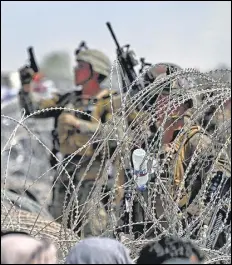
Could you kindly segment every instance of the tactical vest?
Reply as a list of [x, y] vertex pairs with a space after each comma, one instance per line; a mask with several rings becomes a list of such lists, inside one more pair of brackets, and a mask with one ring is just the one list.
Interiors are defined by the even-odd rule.
[[[174, 177], [173, 175], [174, 181], [174, 189], [180, 185], [183, 179], [183, 177], [185, 173], [185, 171], [188, 166], [185, 161], [186, 161], [186, 152], [188, 147], [188, 143], [190, 143], [192, 137], [194, 137], [197, 133], [201, 134], [206, 132], [202, 131], [201, 127], [196, 125], [197, 126], [191, 126], [187, 131], [182, 133], [178, 136], [177, 137], [173, 143], [173, 153], [177, 154], [177, 156], [175, 160], [174, 171]], [[217, 166], [216, 171], [220, 171], [225, 172], [230, 175], [230, 171], [228, 163], [225, 159], [221, 158], [217, 160]], [[181, 199], [179, 202], [179, 207], [182, 207], [188, 204], [191, 195], [189, 191], [188, 195], [185, 190]]]

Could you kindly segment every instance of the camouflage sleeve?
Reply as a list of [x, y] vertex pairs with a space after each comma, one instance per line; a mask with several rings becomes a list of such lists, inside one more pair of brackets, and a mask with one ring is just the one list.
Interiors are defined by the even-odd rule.
[[81, 133], [82, 134], [88, 135], [91, 134], [91, 135], [95, 133], [99, 126], [99, 122], [95, 121], [86, 121], [78, 118], [74, 115], [70, 113], [63, 112], [59, 117], [58, 122], [58, 126], [63, 133], [61, 134], [67, 134], [64, 132], [72, 131], [72, 137], [74, 137], [74, 138]]
[[[26, 115], [29, 115], [34, 112], [38, 110], [41, 110], [47, 108], [56, 107], [59, 101], [59, 97], [60, 98], [59, 94], [54, 94], [54, 97], [50, 99], [41, 100], [39, 103], [35, 103], [32, 98], [30, 92], [25, 92], [22, 88], [19, 92], [19, 97], [20, 107], [24, 109], [25, 109]], [[47, 118], [56, 116], [56, 112], [54, 111], [45, 111], [47, 112], [42, 112], [38, 114], [35, 115], [34, 118]]]

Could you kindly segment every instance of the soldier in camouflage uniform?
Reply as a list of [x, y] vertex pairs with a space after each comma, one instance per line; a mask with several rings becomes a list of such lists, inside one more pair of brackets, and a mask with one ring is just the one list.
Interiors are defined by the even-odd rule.
[[[66, 208], [73, 192], [73, 185], [71, 190], [70, 180], [68, 175], [72, 178], [72, 182], [75, 188], [81, 180], [81, 186], [78, 192], [78, 204], [83, 204], [86, 200], [97, 178], [101, 162], [101, 154], [92, 163], [89, 169], [85, 170], [94, 152], [94, 145], [90, 145], [86, 148], [82, 148], [90, 139], [97, 130], [100, 124], [105, 122], [110, 119], [112, 114], [110, 98], [115, 96], [113, 103], [114, 112], [119, 108], [121, 103], [115, 91], [110, 91], [107, 89], [102, 90], [100, 84], [109, 75], [111, 68], [110, 60], [101, 52], [97, 50], [86, 49], [88, 50], [78, 50], [76, 54], [75, 85], [83, 87], [81, 91], [77, 91], [63, 95], [54, 94], [54, 98], [47, 100], [42, 100], [36, 107], [30, 96], [30, 85], [34, 75], [32, 69], [25, 67], [20, 70], [20, 74], [23, 87], [20, 92], [21, 105], [26, 109], [26, 114], [30, 114], [33, 110], [60, 106], [78, 110], [82, 112], [55, 110], [41, 113], [34, 117], [55, 117], [55, 125], [58, 142], [58, 148], [64, 159], [74, 152], [78, 151], [77, 153], [63, 170], [60, 166], [59, 176], [55, 181], [55, 186], [53, 192], [53, 202], [51, 207], [51, 211], [54, 217], [61, 220], [63, 213], [63, 207]], [[123, 191], [121, 186], [124, 182], [124, 172], [120, 170], [116, 185], [118, 187], [116, 194], [115, 204], [119, 204], [123, 196]], [[102, 225], [106, 224], [106, 214], [104, 209], [100, 209], [99, 214], [103, 216]], [[119, 168], [119, 158], [117, 157], [113, 163], [115, 168]], [[85, 177], [82, 175], [86, 171]], [[65, 200], [68, 203], [64, 205]]]
[[[198, 215], [199, 213], [209, 201], [213, 193], [213, 186], [221, 184], [221, 196], [224, 196], [229, 189], [230, 177], [231, 176], [230, 163], [227, 155], [224, 150], [219, 154], [221, 150], [216, 148], [215, 143], [211, 140], [210, 136], [197, 122], [192, 120], [193, 118], [194, 109], [193, 100], [191, 99], [186, 101], [176, 108], [172, 108], [168, 114], [168, 118], [164, 125], [164, 132], [162, 136], [162, 146], [164, 154], [169, 155], [166, 164], [166, 172], [164, 175], [169, 178], [172, 177], [171, 193], [175, 202], [179, 188], [181, 188], [181, 197], [178, 201], [179, 208], [187, 211], [190, 216]], [[184, 94], [184, 88], [176, 78], [171, 84], [166, 87], [156, 100], [157, 100], [157, 109], [167, 103], [169, 99], [170, 93], [180, 91], [181, 94]], [[201, 198], [198, 198], [199, 192], [203, 185], [206, 185], [205, 192]], [[160, 115], [156, 126], [159, 127], [161, 125], [165, 115]], [[189, 166], [190, 170], [184, 180], [184, 175]], [[192, 158], [194, 158], [194, 163], [190, 165]], [[162, 73], [162, 77], [165, 77], [166, 72]], [[169, 172], [173, 172], [171, 177]], [[165, 102], [165, 96], [167, 100]], [[213, 166], [211, 171], [212, 164]]]
[[[76, 74], [76, 84], [79, 84], [83, 67], [92, 69], [93, 73], [90, 80], [92, 86], [91, 90], [87, 85], [83, 85], [82, 96], [82, 100], [76, 101], [72, 108], [84, 112], [76, 114], [64, 112], [60, 115], [58, 122], [58, 133], [60, 145], [60, 150], [64, 157], [67, 157], [78, 150], [78, 153], [74, 156], [66, 169], [70, 175], [75, 186], [81, 182], [80, 188], [78, 191], [78, 204], [81, 205], [87, 201], [91, 191], [97, 180], [101, 181], [104, 170], [99, 171], [102, 161], [104, 166], [108, 161], [106, 157], [110, 157], [116, 147], [115, 142], [111, 140], [109, 143], [109, 152], [104, 158], [100, 153], [95, 160], [90, 162], [95, 150], [94, 143], [83, 148], [88, 142], [96, 131], [101, 132], [102, 125], [112, 119], [112, 106], [115, 113], [121, 106], [121, 97], [114, 91], [110, 91], [107, 89], [101, 90], [96, 76], [100, 75], [107, 76], [110, 71], [110, 63], [104, 65], [105, 56], [94, 50], [86, 50], [78, 53], [76, 58], [77, 63], [82, 65], [80, 69], [78, 68]], [[70, 188], [70, 182], [64, 170], [61, 174], [60, 180], [55, 191], [54, 206], [53, 204], [55, 218], [61, 217], [66, 191], [66, 187]], [[116, 181], [116, 193], [113, 205], [118, 208], [122, 200], [124, 192], [122, 186], [124, 183], [124, 171], [120, 167], [120, 158], [117, 154], [112, 166], [118, 173]], [[102, 233], [98, 227], [102, 226], [102, 231], [107, 223], [107, 215], [103, 206], [100, 203], [100, 208], [98, 211], [101, 220], [95, 217], [89, 219], [90, 225], [85, 227], [85, 236], [89, 234], [96, 235]], [[70, 201], [72, 189], [66, 199]], [[134, 118], [132, 114], [127, 120]], [[79, 161], [81, 161], [80, 165], [78, 166]], [[91, 115], [91, 117], [86, 115], [87, 114]], [[79, 211], [82, 209], [79, 206]], [[120, 135], [120, 127], [119, 132]]]

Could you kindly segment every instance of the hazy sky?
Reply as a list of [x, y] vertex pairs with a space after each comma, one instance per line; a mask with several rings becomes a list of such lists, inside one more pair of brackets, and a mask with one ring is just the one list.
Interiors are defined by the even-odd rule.
[[198, 67], [205, 69], [216, 66], [219, 62], [231, 65], [231, 1], [205, 2], [156, 2], [148, 2], [144, 1], [138, 2], [103, 2], [99, 1], [93, 2], [45, 1], [37, 2], [11, 1], [7, 2], [1, 1], [1, 64], [2, 70], [17, 70], [25, 61], [27, 57], [26, 50], [27, 46], [31, 45], [35, 47], [37, 59], [41, 59], [44, 54], [56, 50], [67, 50], [72, 56], [74, 50], [81, 40], [85, 40], [90, 47], [99, 49], [106, 53], [111, 59], [115, 59], [115, 46], [105, 22], [110, 21], [121, 44], [131, 44], [138, 57], [145, 57], [152, 63], [164, 61], [174, 62], [184, 67]]

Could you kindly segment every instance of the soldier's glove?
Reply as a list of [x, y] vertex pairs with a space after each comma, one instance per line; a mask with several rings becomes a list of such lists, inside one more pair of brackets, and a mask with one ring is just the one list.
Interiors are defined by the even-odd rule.
[[33, 68], [32, 70], [29, 66], [25, 66], [19, 69], [20, 80], [22, 85], [27, 85], [31, 83], [29, 82], [31, 82], [34, 75], [34, 73]]

